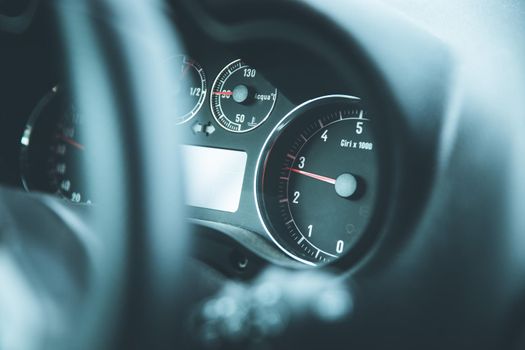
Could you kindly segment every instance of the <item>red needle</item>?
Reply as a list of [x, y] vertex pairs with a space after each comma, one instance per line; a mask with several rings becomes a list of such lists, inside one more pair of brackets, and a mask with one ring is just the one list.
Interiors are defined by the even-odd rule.
[[314, 179], [328, 183], [335, 185], [336, 181], [336, 180], [331, 178], [316, 174], [304, 171], [299, 169], [293, 168], [288, 168], [290, 171], [303, 175], [310, 177]]
[[68, 137], [64, 135], [57, 135], [58, 138], [75, 147], [81, 150], [84, 150], [85, 146]]
[[189, 70], [191, 66], [189, 63], [185, 63], [185, 65], [182, 71], [182, 76], [185, 76], [186, 74]]
[[233, 95], [233, 92], [231, 91], [216, 91], [212, 93], [215, 95], [223, 95], [228, 96]]

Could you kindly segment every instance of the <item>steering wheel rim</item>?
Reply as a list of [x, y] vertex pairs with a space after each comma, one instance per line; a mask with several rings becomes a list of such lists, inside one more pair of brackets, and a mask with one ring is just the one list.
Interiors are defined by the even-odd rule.
[[[177, 321], [177, 287], [186, 243], [183, 206], [175, 130], [169, 127], [173, 101], [168, 94], [174, 87], [166, 57], [176, 51], [177, 40], [159, 9], [160, 4], [143, 2], [97, 1], [56, 1], [56, 12], [65, 51], [69, 61], [68, 69], [74, 102], [80, 114], [89, 116], [84, 130], [87, 143], [93, 145], [86, 158], [97, 160], [88, 176], [99, 201], [94, 209], [93, 220], [100, 243], [93, 262], [93, 293], [85, 305], [84, 326], [80, 339], [85, 348], [100, 348], [112, 343], [122, 347], [140, 348], [147, 345], [157, 348], [167, 348], [175, 342], [176, 334], [172, 328]], [[122, 276], [122, 281], [115, 281], [115, 276]]]

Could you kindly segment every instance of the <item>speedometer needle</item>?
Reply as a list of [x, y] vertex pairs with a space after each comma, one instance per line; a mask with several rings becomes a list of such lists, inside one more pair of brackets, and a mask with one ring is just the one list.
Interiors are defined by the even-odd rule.
[[78, 149], [83, 150], [84, 150], [85, 146], [68, 137], [64, 135], [57, 135], [58, 138], [67, 143], [73, 146]]
[[317, 180], [325, 182], [331, 184], [335, 185], [336, 181], [336, 180], [331, 178], [316, 174], [298, 169], [294, 168], [287, 168], [291, 171], [295, 173], [303, 175]]

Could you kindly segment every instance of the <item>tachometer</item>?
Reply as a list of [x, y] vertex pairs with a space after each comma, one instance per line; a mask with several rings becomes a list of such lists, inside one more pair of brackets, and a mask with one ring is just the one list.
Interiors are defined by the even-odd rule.
[[377, 203], [379, 174], [379, 160], [374, 122], [371, 116], [361, 105], [357, 97], [334, 95], [312, 100], [294, 109], [277, 125], [266, 142], [259, 158], [255, 187], [257, 207], [265, 229], [277, 245], [293, 258], [311, 265], [333, 261], [352, 250], [361, 239], [367, 230]]
[[218, 75], [213, 85], [210, 99], [212, 114], [219, 125], [225, 129], [232, 132], [241, 133], [250, 131], [258, 127], [268, 118], [272, 111], [276, 101], [277, 95], [277, 90], [254, 68], [248, 65], [239, 59], [228, 64]]

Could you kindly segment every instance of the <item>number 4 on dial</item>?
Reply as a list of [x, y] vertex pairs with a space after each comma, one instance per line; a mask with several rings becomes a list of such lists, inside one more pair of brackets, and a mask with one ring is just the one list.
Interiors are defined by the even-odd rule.
[[321, 136], [321, 139], [325, 142], [327, 141], [328, 137], [327, 135], [328, 131], [329, 130], [325, 130]]

